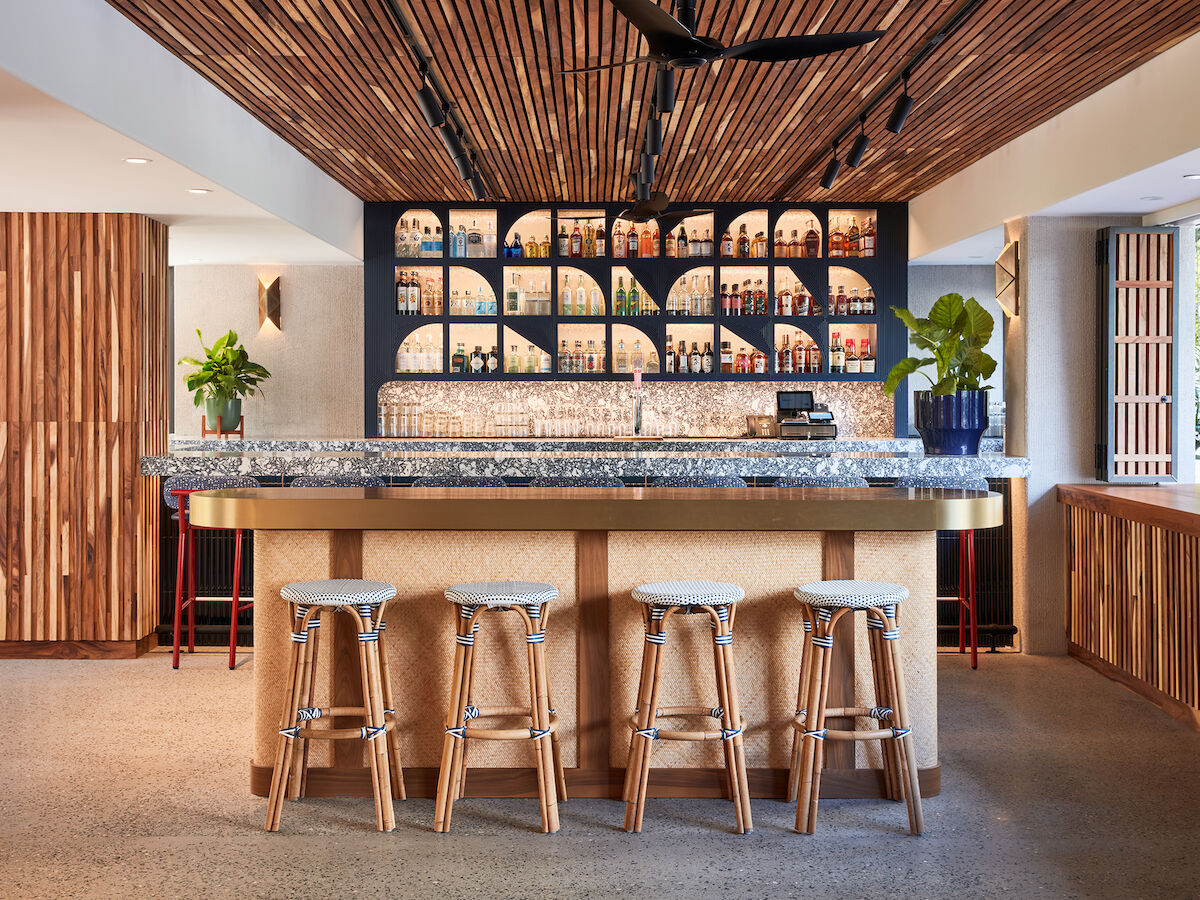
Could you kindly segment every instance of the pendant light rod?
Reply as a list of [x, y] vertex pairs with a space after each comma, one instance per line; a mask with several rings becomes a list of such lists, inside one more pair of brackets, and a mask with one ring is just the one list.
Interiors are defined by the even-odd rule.
[[[870, 99], [860, 107], [832, 137], [834, 143], [844, 140], [873, 109], [885, 101], [895, 89], [912, 77], [913, 71], [948, 37], [964, 24], [985, 0], [965, 0], [947, 19], [913, 54], [898, 73], [883, 84]], [[805, 161], [777, 190], [775, 199], [780, 202], [789, 194], [812, 172], [824, 161], [828, 144], [823, 144], [821, 148], [813, 152]]]

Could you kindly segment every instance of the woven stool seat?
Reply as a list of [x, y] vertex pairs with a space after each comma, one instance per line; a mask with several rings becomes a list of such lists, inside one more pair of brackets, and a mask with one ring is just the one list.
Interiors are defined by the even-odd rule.
[[549, 584], [519, 581], [507, 581], [503, 582], [479, 582], [454, 585], [445, 590], [446, 600], [461, 606], [474, 606], [501, 607], [539, 605], [557, 600], [559, 595], [558, 589]]
[[798, 587], [793, 591], [796, 599], [817, 609], [846, 608], [860, 610], [902, 602], [910, 596], [906, 587], [890, 583], [856, 580], [815, 581]]
[[329, 606], [376, 605], [392, 599], [396, 596], [397, 590], [393, 585], [383, 582], [355, 579], [331, 579], [292, 583], [281, 588], [280, 593], [283, 598], [292, 603], [313, 606]]
[[736, 603], [744, 598], [745, 592], [739, 585], [726, 583], [700, 580], [663, 582], [640, 585], [632, 591], [633, 599], [646, 605], [658, 607], [682, 607], [712, 605], [726, 605]]

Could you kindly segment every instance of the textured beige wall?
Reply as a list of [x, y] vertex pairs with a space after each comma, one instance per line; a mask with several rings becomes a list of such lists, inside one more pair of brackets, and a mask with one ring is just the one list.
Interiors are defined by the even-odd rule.
[[[195, 333], [198, 326], [209, 344], [230, 327], [236, 331], [252, 358], [273, 372], [263, 394], [243, 402], [247, 438], [314, 438], [357, 437], [362, 435], [361, 401], [363, 390], [363, 271], [361, 265], [260, 267], [242, 266], [183, 266], [174, 268], [174, 358], [200, 353]], [[175, 366], [174, 434], [199, 436], [202, 418], [182, 384], [185, 367]], [[267, 325], [260, 333], [257, 306], [258, 277], [268, 280], [280, 276], [282, 307], [280, 332]]]

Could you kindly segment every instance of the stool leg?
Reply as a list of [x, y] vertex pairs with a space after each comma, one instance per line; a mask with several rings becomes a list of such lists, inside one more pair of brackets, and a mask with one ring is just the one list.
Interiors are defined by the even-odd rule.
[[[903, 736], [890, 741], [899, 746], [902, 765], [901, 774], [908, 811], [911, 834], [921, 834], [924, 828], [918, 773], [910, 730], [911, 726], [908, 714], [902, 659], [897, 645], [898, 639], [885, 639], [881, 642], [885, 645], [884, 656], [888, 679], [891, 684], [894, 703], [894, 726], [904, 731]], [[888, 630], [895, 632], [896, 628], [895, 619], [890, 617], [885, 620]]]
[[[812, 666], [812, 630], [815, 617], [810, 606], [804, 604], [801, 608], [804, 626], [801, 662], [796, 709], [798, 714], [806, 706], [809, 674]], [[787, 794], [787, 803], [796, 802], [800, 769], [800, 752], [803, 739], [800, 729], [793, 729], [793, 737]]]
[[[284, 732], [297, 726], [298, 712], [298, 701], [301, 691], [299, 676], [302, 656], [305, 648], [299, 643], [294, 641], [291, 649], [288, 680], [289, 690], [285, 697], [269, 795], [265, 827], [267, 831], [278, 831], [286, 785], [292, 760], [292, 743], [297, 739]], [[304, 633], [303, 623], [301, 625], [297, 634]]]
[[230, 632], [229, 668], [234, 670], [236, 663], [236, 655], [237, 633], [240, 599], [240, 583], [243, 537], [242, 529], [235, 529], [235, 546], [234, 550]]
[[977, 604], [975, 573], [975, 554], [974, 531], [970, 530], [964, 534], [967, 548], [967, 581], [968, 593], [969, 635], [971, 655], [971, 669], [977, 669], [978, 665]]
[[[297, 645], [300, 649], [299, 670], [296, 677], [298, 688], [295, 705], [298, 709], [311, 706], [313, 694], [315, 667], [314, 633], [318, 630], [311, 627], [311, 622], [315, 620], [319, 621], [320, 609], [314, 606], [306, 628], [304, 614], [296, 622], [296, 627], [305, 630], [307, 637], [305, 643]], [[307, 753], [309, 741], [305, 739], [292, 741], [292, 760], [290, 764], [290, 771], [288, 797], [292, 800], [297, 800], [301, 797], [303, 784], [307, 771]]]
[[[641, 671], [639, 677], [637, 692], [637, 704], [634, 715], [639, 717], [631, 729], [629, 748], [627, 755], [622, 800], [627, 804], [635, 802], [635, 769], [640, 769], [640, 755], [641, 745], [638, 741], [637, 729], [641, 727], [641, 711], [646, 708], [653, 664], [652, 646], [649, 641], [644, 641]], [[649, 609], [646, 605], [641, 606], [644, 632], [648, 633], [650, 629]]]
[[[406, 800], [406, 796], [401, 759], [399, 728], [397, 723], [388, 733], [389, 767], [392, 795], [394, 799]], [[382, 691], [385, 710], [396, 710], [393, 697], [389, 658], [384, 640], [385, 628], [381, 617], [378, 624], [380, 632], [379, 658], [382, 680]]]
[[[725, 662], [721, 646], [718, 642], [718, 619], [713, 616], [713, 655], [718, 704], [722, 711], [722, 728], [729, 727], [725, 719], [728, 711], [727, 684], [725, 672]], [[736, 763], [731, 741], [721, 741], [725, 763], [726, 787], [728, 798], [737, 808], [739, 797], [739, 793], [736, 780]], [[740, 830], [742, 824], [740, 810], [737, 810], [738, 826]]]
[[378, 623], [381, 619], [386, 603], [373, 609], [366, 607], [360, 611], [366, 628], [374, 633], [374, 639], [367, 642], [364, 647], [367, 659], [369, 680], [364, 693], [364, 705], [369, 716], [369, 727], [384, 729], [368, 741], [368, 750], [374, 756], [379, 777], [378, 791], [380, 808], [382, 815], [382, 831], [389, 832], [395, 829], [396, 822], [391, 787], [391, 768], [386, 726], [387, 724], [382, 686], [383, 682]]
[[[322, 618], [318, 607], [309, 619], [307, 627], [307, 642], [312, 661], [309, 680], [307, 687], [309, 698], [315, 697], [315, 685], [319, 660], [321, 626]], [[301, 750], [299, 763], [301, 772], [299, 790], [299, 796], [306, 796], [307, 790], [308, 765], [310, 741], [306, 740], [300, 742]]]
[[[664, 636], [664, 643], [654, 645], [649, 691], [644, 728], [654, 728], [657, 721], [661, 672], [665, 642], [665, 625], [667, 616], [675, 612], [676, 608], [663, 609], [663, 616], [656, 621], [651, 615], [651, 631]], [[631, 830], [637, 833], [641, 832], [645, 806], [648, 794], [648, 780], [653, 749], [655, 740], [642, 734], [641, 739], [642, 747], [636, 779], [637, 789]]]
[[178, 670], [180, 661], [181, 628], [185, 571], [185, 565], [187, 554], [187, 539], [188, 531], [185, 523], [183, 509], [184, 501], [180, 498], [176, 570], [176, 589], [173, 630], [173, 648], [172, 667]]
[[966, 607], [968, 603], [967, 574], [967, 550], [964, 532], [958, 532], [958, 571], [959, 575], [958, 584], [958, 620], [959, 654], [964, 653], [966, 640], [965, 619]]
[[194, 530], [189, 526], [187, 536], [189, 564], [188, 569], [188, 653], [194, 653], [196, 595], [195, 584], [195, 578], [196, 560], [194, 540]]
[[450, 827], [453, 800], [451, 782], [456, 741], [466, 739], [455, 737], [451, 729], [459, 730], [465, 728], [466, 684], [465, 651], [475, 638], [472, 632], [473, 617], [464, 618], [459, 611], [455, 616], [456, 640], [454, 670], [452, 675], [450, 703], [446, 719], [446, 733], [444, 739], [435, 806], [435, 832], [446, 833]]
[[833, 628], [844, 611], [840, 610], [823, 622], [818, 614], [817, 629], [813, 638], [814, 651], [808, 696], [806, 722], [811, 724], [807, 729], [818, 734], [805, 737], [801, 761], [801, 779], [797, 809], [797, 830], [808, 833], [814, 833], [818, 804], [824, 745], [825, 715], [832, 658], [832, 642]]
[[[567, 802], [568, 798], [565, 777], [565, 771], [562, 762], [562, 758], [557, 729], [551, 733], [551, 746], [553, 758], [558, 799], [560, 803]], [[555, 708], [551, 705], [551, 709]]]
[[534, 606], [529, 609], [527, 621], [528, 635], [532, 637], [541, 636], [539, 640], [527, 643], [530, 669], [532, 722], [535, 729], [548, 732], [547, 736], [535, 739], [541, 798], [543, 809], [543, 832], [556, 833], [560, 826], [557, 805], [556, 778], [550, 728], [548, 689], [545, 658], [545, 633], [543, 615], [544, 607]]
[[[889, 722], [894, 725], [895, 707], [884, 659], [885, 652], [882, 636], [885, 620], [870, 610], [866, 613], [868, 617], [868, 639], [871, 656], [872, 673], [875, 696], [875, 705], [893, 709], [893, 717]], [[903, 800], [903, 795], [900, 772], [899, 750], [894, 740], [882, 740], [881, 747], [886, 796], [893, 801]], [[880, 623], [878, 627], [871, 627], [872, 620]]]
[[[369, 616], [365, 620], [353, 607], [340, 607], [354, 618], [359, 634], [359, 657], [363, 696], [365, 726], [373, 728], [381, 724], [382, 699], [376, 697], [378, 686], [374, 677], [372, 655], [378, 641], [364, 641], [360, 637], [372, 630]], [[367, 738], [367, 753], [371, 771], [373, 795], [375, 806], [377, 831], [391, 831], [394, 827], [394, 811], [389, 825], [387, 811], [391, 805], [390, 790], [385, 790], [383, 783], [383, 768], [386, 764], [386, 748], [379, 738]], [[384, 751], [381, 762], [380, 751]]]
[[[753, 828], [743, 736], [740, 731], [741, 717], [731, 640], [721, 645], [725, 683], [726, 704], [725, 709], [726, 728], [738, 731], [733, 738], [724, 742], [733, 744], [734, 774], [734, 783], [737, 790], [736, 804], [739, 833], [751, 833]], [[736, 607], [728, 606], [726, 610], [727, 616], [718, 629], [718, 633], [732, 637]]]
[[[452, 768], [451, 783], [453, 791], [452, 802], [465, 796], [466, 762], [469, 741], [464, 739], [456, 742], [451, 764]], [[475, 647], [473, 643], [464, 648], [464, 682], [463, 703], [464, 709], [472, 704], [474, 694], [473, 689], [474, 661]], [[477, 637], [479, 629], [478, 621], [472, 627], [472, 634]]]

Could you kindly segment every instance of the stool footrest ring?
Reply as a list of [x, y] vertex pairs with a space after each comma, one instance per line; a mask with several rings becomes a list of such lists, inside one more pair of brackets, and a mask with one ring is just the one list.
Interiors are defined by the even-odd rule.
[[[296, 725], [291, 736], [296, 739], [325, 740], [345, 740], [350, 739], [363, 740], [362, 730], [365, 726], [342, 728], [321, 728]], [[346, 707], [335, 707], [322, 710], [325, 716], [342, 716], [353, 715], [364, 716], [366, 711], [362, 708]], [[391, 731], [395, 729], [396, 725], [394, 713], [386, 712], [384, 730]], [[294, 729], [284, 728], [279, 729], [280, 733], [286, 736]]]
[[520, 717], [532, 721], [532, 717], [528, 708], [518, 707], [502, 707], [486, 709], [480, 708], [477, 716], [472, 717], [467, 723], [457, 728], [447, 726], [446, 733], [460, 739], [501, 740], [522, 740], [537, 739], [555, 732], [558, 727], [558, 715], [551, 711], [549, 728], [540, 733], [534, 734], [535, 730], [530, 726], [519, 728], [480, 728], [472, 724], [479, 719], [502, 717]]
[[[731, 734], [727, 734], [720, 728], [713, 730], [668, 730], [652, 726], [646, 730], [654, 733], [653, 739], [683, 741], [719, 741], [731, 738], [745, 729], [745, 721], [743, 717]], [[655, 719], [688, 716], [711, 718], [714, 708], [694, 706], [675, 706], [671, 707], [662, 707], [657, 710]], [[629, 724], [636, 733], [643, 733], [639, 730], [638, 715], [635, 713], [629, 717]]]

